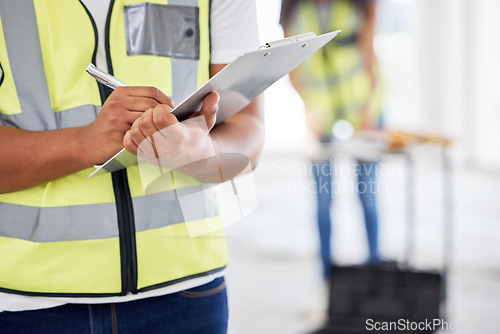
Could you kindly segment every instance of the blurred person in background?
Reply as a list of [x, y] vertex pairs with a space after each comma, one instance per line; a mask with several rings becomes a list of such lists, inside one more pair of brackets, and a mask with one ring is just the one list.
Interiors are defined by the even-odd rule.
[[[339, 127], [349, 130], [372, 130], [379, 129], [381, 125], [381, 88], [373, 46], [376, 9], [376, 0], [283, 0], [280, 21], [286, 37], [311, 32], [321, 34], [336, 30], [343, 30], [339, 36], [311, 57], [298, 68], [290, 74], [292, 84], [303, 99], [306, 107], [306, 117], [308, 130], [316, 140], [324, 144], [331, 143], [336, 136], [335, 129]], [[321, 261], [324, 279], [328, 278], [331, 265], [331, 224], [330, 209], [333, 197], [332, 177], [334, 169], [332, 157], [324, 157], [312, 163], [312, 172], [315, 178], [317, 198], [317, 220], [319, 231]], [[376, 201], [376, 187], [372, 187], [376, 180], [377, 161], [357, 160], [355, 168], [358, 181], [356, 188], [363, 207], [369, 250], [368, 264], [376, 264], [379, 260], [378, 231], [378, 215]]]

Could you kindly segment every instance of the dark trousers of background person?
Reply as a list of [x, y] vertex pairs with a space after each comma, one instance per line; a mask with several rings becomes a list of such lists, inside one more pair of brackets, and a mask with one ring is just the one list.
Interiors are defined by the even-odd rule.
[[130, 333], [153, 334], [225, 334], [227, 330], [228, 317], [227, 300], [224, 278], [218, 278], [209, 283], [192, 289], [167, 295], [120, 303], [100, 304], [68, 304], [57, 307], [39, 310], [15, 312], [0, 312], [0, 333], [5, 334], [102, 334], [113, 333], [126, 334]]
[[[332, 180], [335, 176], [333, 163], [330, 159], [325, 161], [312, 163], [312, 171], [316, 184], [317, 206], [317, 220], [320, 243], [320, 252], [323, 274], [325, 279], [329, 277], [330, 268], [332, 263], [331, 258], [331, 240], [332, 228], [330, 210], [335, 193], [335, 187], [332, 187]], [[379, 261], [378, 230], [378, 213], [376, 199], [376, 178], [378, 165], [376, 161], [360, 161], [356, 161], [359, 166], [354, 166], [358, 172], [356, 189], [359, 195], [363, 209], [365, 225], [367, 234], [369, 254], [368, 263], [375, 263]]]

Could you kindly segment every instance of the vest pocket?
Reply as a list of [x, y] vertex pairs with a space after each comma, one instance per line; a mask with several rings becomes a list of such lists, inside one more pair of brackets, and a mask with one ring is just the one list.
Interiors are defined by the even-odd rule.
[[199, 59], [200, 44], [199, 27], [199, 11], [198, 7], [170, 5], [163, 5], [147, 3], [133, 5], [124, 7], [125, 28], [127, 47], [127, 53], [129, 56], [140, 55], [149, 55], [178, 58], [191, 59]]

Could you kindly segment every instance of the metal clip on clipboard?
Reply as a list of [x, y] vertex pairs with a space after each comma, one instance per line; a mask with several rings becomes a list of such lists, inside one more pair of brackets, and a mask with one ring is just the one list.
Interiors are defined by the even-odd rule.
[[261, 46], [261, 50], [263, 48], [271, 48], [273, 47], [285, 45], [293, 42], [297, 42], [306, 40], [312, 38], [317, 37], [317, 35], [313, 32], [309, 32], [311, 33], [307, 33], [290, 37], [289, 37], [271, 42], [266, 43], [265, 45]]

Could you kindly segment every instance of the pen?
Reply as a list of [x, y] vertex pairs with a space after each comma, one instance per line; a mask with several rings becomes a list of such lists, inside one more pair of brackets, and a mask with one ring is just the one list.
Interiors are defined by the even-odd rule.
[[86, 68], [85, 70], [93, 77], [99, 82], [113, 89], [115, 89], [120, 86], [128, 86], [128, 85], [119, 80], [107, 73], [99, 69], [94, 65], [91, 63], [89, 63]]

